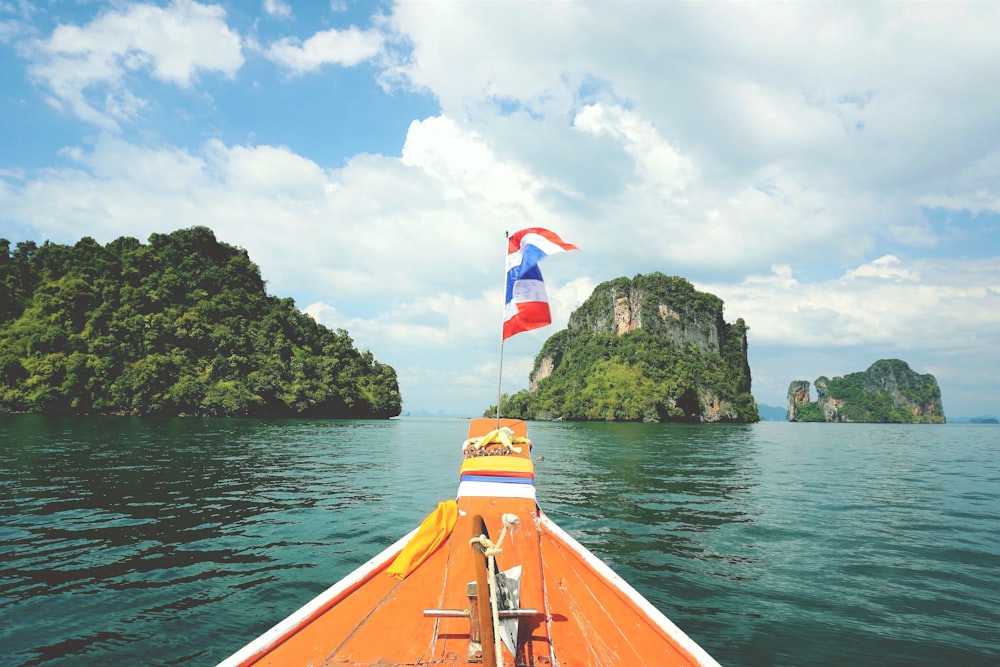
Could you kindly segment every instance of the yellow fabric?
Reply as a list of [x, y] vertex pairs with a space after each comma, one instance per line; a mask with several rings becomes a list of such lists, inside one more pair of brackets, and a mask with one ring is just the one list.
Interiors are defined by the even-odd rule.
[[482, 456], [463, 460], [460, 470], [460, 474], [472, 472], [505, 472], [526, 474], [533, 476], [533, 463], [530, 459], [517, 456], [507, 455], [509, 456]]
[[438, 548], [450, 535], [454, 527], [458, 512], [457, 504], [453, 499], [439, 503], [436, 509], [422, 521], [415, 534], [403, 548], [386, 572], [390, 575], [402, 580], [412, 572]]
[[483, 436], [478, 438], [470, 439], [466, 444], [470, 444], [475, 448], [479, 448], [491, 443], [501, 443], [505, 445], [509, 448], [511, 445], [511, 439], [512, 431], [506, 427], [493, 430]]
[[518, 453], [523, 451], [521, 447], [514, 445], [521, 445], [526, 444], [531, 448], [531, 442], [526, 437], [520, 436], [514, 437], [513, 432], [509, 427], [504, 427], [492, 431], [481, 437], [467, 439], [463, 445], [463, 451], [469, 448], [478, 449], [490, 444], [502, 444], [509, 450]]

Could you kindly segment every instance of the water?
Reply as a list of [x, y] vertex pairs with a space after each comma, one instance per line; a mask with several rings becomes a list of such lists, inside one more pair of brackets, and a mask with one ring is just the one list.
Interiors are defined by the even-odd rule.
[[[980, 425], [907, 426], [764, 423], [748, 426], [601, 424], [531, 424], [540, 504], [555, 521], [601, 557], [725, 665], [996, 665], [1000, 656], [1000, 428]], [[0, 665], [213, 665], [402, 535], [457, 488], [458, 445], [465, 437], [466, 421], [405, 418], [386, 422], [0, 417]]]

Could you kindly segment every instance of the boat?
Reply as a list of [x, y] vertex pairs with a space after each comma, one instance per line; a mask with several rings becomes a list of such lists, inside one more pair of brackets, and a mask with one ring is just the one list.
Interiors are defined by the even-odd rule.
[[608, 566], [557, 525], [536, 504], [534, 466], [525, 421], [483, 418], [471, 420], [459, 471], [457, 498], [440, 503], [416, 528], [222, 662], [218, 667], [283, 666], [362, 666], [470, 665], [531, 667], [717, 665], [716, 660]]

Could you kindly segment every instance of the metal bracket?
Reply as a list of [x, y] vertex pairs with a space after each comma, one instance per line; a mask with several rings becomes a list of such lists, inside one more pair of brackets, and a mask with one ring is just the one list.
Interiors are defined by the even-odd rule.
[[[422, 614], [426, 617], [447, 618], [455, 618], [464, 617], [470, 620], [469, 645], [467, 658], [468, 662], [482, 662], [483, 658], [477, 588], [476, 582], [469, 582], [466, 588], [466, 594], [469, 600], [469, 607], [465, 609], [424, 609]], [[529, 617], [538, 615], [538, 609], [526, 609], [498, 610], [499, 618], [512, 618]]]

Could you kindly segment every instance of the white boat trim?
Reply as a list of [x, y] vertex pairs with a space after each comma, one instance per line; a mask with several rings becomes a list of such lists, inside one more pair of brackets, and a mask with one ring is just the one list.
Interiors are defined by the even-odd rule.
[[639, 608], [656, 624], [676, 642], [694, 657], [702, 667], [722, 667], [717, 661], [675, 624], [629, 584], [609, 566], [576, 540], [540, 511], [539, 518], [541, 525], [554, 536], [562, 541], [582, 558], [586, 564], [606, 579]]

